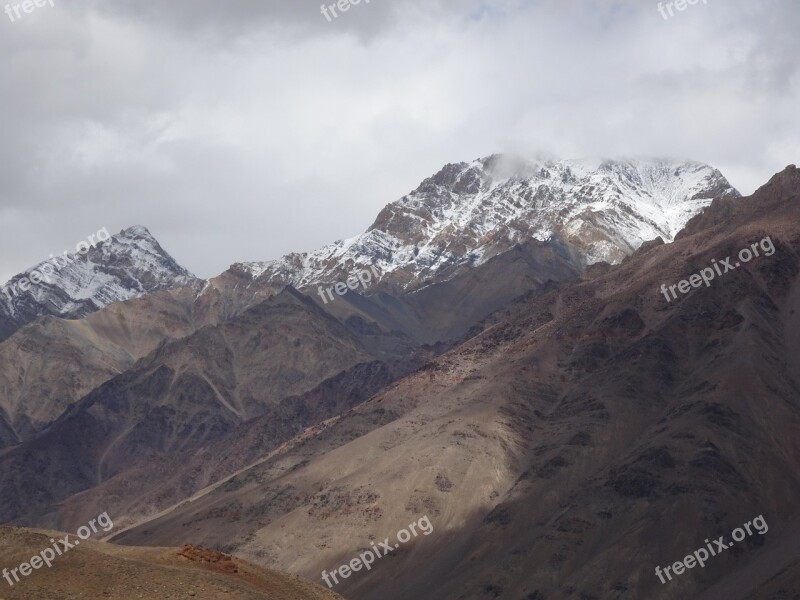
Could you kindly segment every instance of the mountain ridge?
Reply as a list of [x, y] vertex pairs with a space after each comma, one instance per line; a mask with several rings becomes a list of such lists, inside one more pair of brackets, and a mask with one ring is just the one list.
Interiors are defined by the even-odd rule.
[[574, 249], [587, 265], [599, 261], [618, 262], [645, 242], [660, 236], [668, 242], [689, 219], [716, 198], [741, 197], [718, 170], [697, 161], [653, 158], [555, 160], [541, 157], [531, 161], [514, 155], [495, 154], [472, 162], [449, 163], [407, 195], [385, 206], [366, 232], [307, 253], [291, 253], [275, 261], [235, 263], [216, 278], [198, 279], [171, 257], [145, 227], [138, 225], [124, 229], [59, 270], [50, 282], [41, 282], [21, 295], [15, 286], [44, 262], [13, 277], [0, 291], [0, 342], [24, 325], [44, 315], [79, 319], [114, 302], [130, 300], [154, 291], [188, 286], [196, 296], [194, 310], [209, 322], [224, 320], [273, 295], [288, 285], [304, 292], [315, 286], [343, 282], [358, 270], [374, 266], [379, 274], [365, 294], [387, 291], [404, 294], [450, 278], [532, 239], [547, 241], [556, 237]]
[[243, 278], [276, 285], [288, 283], [299, 289], [345, 280], [352, 272], [376, 264], [383, 286], [374, 286], [365, 293], [373, 293], [382, 287], [408, 292], [426, 285], [429, 280], [440, 281], [503, 252], [518, 242], [534, 239], [545, 241], [556, 235], [582, 252], [588, 265], [602, 260], [617, 263], [643, 243], [659, 236], [670, 241], [686, 222], [716, 197], [736, 198], [741, 197], [718, 170], [696, 161], [671, 161], [667, 159], [625, 159], [529, 160], [510, 155], [493, 155], [476, 161], [448, 164], [404, 197], [385, 206], [365, 233], [304, 253], [292, 253], [274, 261], [235, 263], [228, 271]]

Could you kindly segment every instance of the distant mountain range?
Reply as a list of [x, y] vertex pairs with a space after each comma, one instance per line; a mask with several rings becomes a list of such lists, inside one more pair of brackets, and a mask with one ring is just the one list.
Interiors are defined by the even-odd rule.
[[[256, 281], [273, 293], [288, 284], [298, 289], [344, 281], [357, 269], [378, 265], [384, 285], [377, 289], [398, 289], [406, 292], [452, 278], [456, 274], [481, 264], [521, 243], [559, 239], [574, 248], [581, 263], [618, 262], [643, 242], [658, 237], [670, 242], [683, 225], [716, 197], [739, 197], [738, 193], [717, 170], [698, 162], [655, 159], [530, 161], [515, 156], [495, 155], [469, 163], [449, 164], [408, 195], [384, 208], [368, 231], [350, 240], [337, 242], [309, 254], [290, 254], [276, 261], [234, 264], [228, 273]], [[202, 282], [174, 261], [144, 226], [134, 226], [122, 231], [58, 271], [50, 283], [42, 282], [25, 292], [6, 291], [41, 265], [30, 268], [14, 277], [0, 289], [0, 339], [5, 339], [21, 326], [42, 315], [79, 319], [112, 303], [132, 299], [151, 292], [183, 286], [194, 286], [200, 294], [216, 281]]]
[[[78, 320], [110, 305], [115, 307], [78, 324], [67, 321], [41, 321], [21, 334], [24, 344], [0, 346], [0, 356], [6, 356], [0, 375], [0, 445], [27, 438], [60, 415], [68, 406], [109, 377], [126, 370], [162, 342], [183, 337], [206, 326], [224, 323], [289, 287], [316, 294], [316, 286], [344, 282], [359, 269], [375, 265], [378, 276], [358, 308], [350, 306], [358, 297], [326, 308], [354, 327], [376, 327], [406, 338], [402, 343], [371, 340], [372, 344], [407, 347], [457, 340], [481, 319], [514, 298], [547, 282], [571, 278], [602, 256], [614, 263], [634, 250], [642, 241], [660, 236], [670, 240], [683, 224], [716, 197], [735, 197], [739, 195], [716, 169], [691, 161], [643, 160], [528, 161], [514, 156], [496, 155], [472, 163], [449, 164], [411, 193], [383, 209], [370, 230], [346, 242], [338, 242], [309, 255], [296, 253], [273, 262], [236, 264], [220, 276], [203, 282], [176, 263], [143, 226], [129, 227], [58, 270], [49, 283], [43, 281], [26, 292], [0, 294], [0, 341], [43, 315]], [[508, 269], [509, 285], [500, 291], [492, 285], [483, 293], [473, 291], [476, 268], [493, 261], [492, 270]], [[39, 265], [13, 277], [4, 290], [31, 274]], [[459, 315], [439, 308], [461, 304]], [[372, 346], [369, 354], [388, 358], [384, 351]], [[80, 368], [62, 368], [61, 356]], [[147, 297], [127, 307], [115, 303]], [[521, 265], [525, 275], [515, 276]]]

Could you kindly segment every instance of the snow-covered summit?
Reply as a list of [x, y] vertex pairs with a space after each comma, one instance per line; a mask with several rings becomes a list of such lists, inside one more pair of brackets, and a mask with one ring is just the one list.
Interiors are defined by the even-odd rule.
[[[152, 291], [189, 284], [197, 279], [174, 260], [144, 226], [133, 226], [118, 233], [103, 241], [99, 241], [83, 255], [71, 250], [66, 258], [63, 254], [46, 260], [15, 276], [0, 288], [0, 339], [4, 338], [21, 325], [43, 315], [50, 315], [72, 318], [82, 317], [113, 302], [131, 299]], [[45, 277], [42, 281], [30, 281], [34, 271]]]
[[717, 169], [696, 161], [652, 158], [557, 160], [543, 156], [532, 160], [512, 155], [494, 155], [467, 163], [448, 164], [411, 193], [386, 206], [369, 229], [361, 235], [329, 245], [311, 253], [291, 254], [275, 261], [237, 264], [232, 269], [271, 284], [304, 287], [341, 281], [355, 270], [374, 264], [382, 271], [382, 278], [403, 289], [413, 290], [433, 280], [446, 279], [465, 266], [479, 264], [521, 242], [536, 239], [544, 241], [554, 236], [568, 242], [582, 254], [586, 263], [602, 261], [617, 263], [645, 242], [659, 236], [670, 242], [690, 218], [719, 196], [740, 196]]

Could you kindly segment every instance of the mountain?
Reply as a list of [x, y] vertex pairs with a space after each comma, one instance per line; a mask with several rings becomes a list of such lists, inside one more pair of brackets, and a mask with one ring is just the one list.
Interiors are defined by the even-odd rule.
[[165, 341], [182, 338], [199, 328], [191, 309], [197, 293], [190, 286], [155, 292], [126, 302], [114, 303], [77, 321], [47, 315], [24, 326], [0, 344], [0, 425], [0, 448], [29, 439], [57, 418], [73, 403], [110, 378], [127, 370]]
[[[175, 538], [226, 549], [256, 562], [298, 573], [319, 582], [322, 569], [330, 570], [426, 515], [434, 532], [393, 550], [390, 556], [335, 589], [358, 600], [419, 598], [588, 600], [637, 598], [729, 600], [771, 600], [794, 597], [799, 588], [800, 520], [796, 499], [800, 494], [800, 221], [800, 169], [790, 166], [747, 199], [714, 201], [672, 244], [646, 244], [618, 266], [598, 265], [587, 270], [579, 281], [565, 281], [533, 297], [512, 302], [485, 330], [333, 420], [304, 433], [249, 467], [117, 536], [116, 542], [158, 545]], [[685, 556], [760, 516], [768, 526], [692, 572], [662, 584], [653, 571]], [[661, 289], [754, 246], [762, 254], [673, 301], [666, 301]]]
[[[103, 349], [120, 354], [121, 374], [112, 374], [39, 437], [2, 456], [3, 518], [38, 523], [56, 502], [68, 509], [48, 516], [47, 526], [63, 526], [73, 500], [145, 517], [260, 458], [295, 435], [362, 402], [398, 378], [419, 367], [469, 333], [483, 317], [517, 297], [542, 293], [556, 282], [575, 279], [580, 271], [567, 250], [551, 242], [531, 241], [450, 280], [401, 297], [347, 295], [327, 305], [289, 288], [222, 324], [205, 326], [182, 337], [191, 324], [164, 310], [171, 302], [154, 302], [163, 297], [171, 298], [175, 291], [162, 292], [100, 310], [79, 323], [48, 318], [59, 329], [88, 325], [79, 331], [105, 332]], [[40, 368], [49, 368], [38, 388], [19, 386], [13, 388], [31, 419], [44, 409], [52, 419], [55, 402], [31, 403], [23, 393], [39, 398], [77, 381], [90, 385], [92, 370], [111, 365], [98, 361], [92, 346], [70, 342], [86, 379], [65, 378], [50, 366], [64, 364], [39, 344], [22, 356], [45, 355]], [[164, 340], [150, 355], [133, 365], [127, 350], [140, 347], [112, 333], [130, 326], [132, 312], [168, 322], [171, 341]], [[13, 357], [18, 343], [30, 344], [43, 319], [17, 333], [0, 346]], [[151, 347], [152, 323], [144, 320], [137, 328]], [[56, 483], [47, 474], [55, 470], [68, 474]], [[30, 497], [26, 482], [36, 481], [36, 498]], [[153, 298], [146, 308], [132, 308]], [[73, 336], [61, 336], [65, 345]], [[42, 472], [43, 458], [49, 466]]]
[[[44, 315], [78, 319], [112, 303], [138, 297], [150, 292], [181, 286], [201, 284], [196, 278], [167, 254], [145, 227], [133, 226], [94, 244], [84, 255], [78, 253], [51, 258], [17, 275], [0, 288], [0, 341], [7, 338], [22, 326]], [[30, 280], [33, 272], [38, 273]]]
[[[229, 272], [204, 283], [176, 264], [144, 227], [132, 227], [103, 242], [69, 265], [62, 265], [54, 275], [23, 293], [17, 284], [42, 266], [21, 273], [5, 286], [0, 303], [0, 366], [0, 448], [29, 438], [49, 423], [83, 395], [128, 368], [163, 341], [177, 339], [208, 325], [219, 325], [279, 293], [286, 285], [240, 278]], [[533, 248], [534, 240], [522, 241], [518, 248], [530, 247], [529, 256], [514, 267], [520, 256], [513, 253], [491, 267], [506, 269], [511, 285], [485, 287], [481, 301], [468, 288], [480, 284], [473, 269], [464, 272], [459, 284], [451, 273], [440, 278], [448, 285], [437, 287], [434, 282], [418, 294], [399, 301], [396, 296], [375, 296], [372, 303], [359, 302], [352, 293], [349, 302], [341, 300], [325, 308], [353, 329], [374, 327], [394, 329], [417, 343], [430, 344], [458, 339], [476, 323], [505, 302], [546, 282], [576, 276], [582, 266], [582, 257], [555, 236]], [[373, 340], [380, 344], [393, 343], [381, 333]], [[362, 330], [361, 341], [369, 345], [368, 335]], [[42, 316], [68, 319], [34, 320]], [[7, 340], [15, 331], [20, 333], [14, 340]], [[372, 262], [372, 257], [362, 257], [363, 262]], [[458, 305], [460, 313], [448, 310]]]
[[530, 160], [508, 155], [494, 155], [468, 163], [449, 164], [406, 196], [386, 206], [369, 229], [361, 235], [331, 244], [311, 253], [290, 254], [276, 261], [234, 264], [227, 275], [243, 281], [253, 280], [274, 286], [291, 285], [299, 289], [343, 281], [357, 271], [376, 265], [382, 285], [369, 288], [367, 294], [383, 289], [413, 291], [435, 282], [441, 282], [531, 239], [546, 241], [554, 236], [577, 248], [586, 264], [602, 261], [616, 264], [645, 241], [660, 237], [669, 242], [685, 223], [717, 197], [736, 198], [740, 196], [719, 171], [699, 162], [658, 159], [593, 160]]
[[[8, 576], [14, 587], [2, 579], [3, 597], [12, 600], [87, 598], [114, 598], [118, 600], [174, 600], [192, 597], [209, 600], [343, 600], [339, 595], [290, 575], [261, 568], [239, 559], [206, 549], [187, 546], [180, 548], [126, 548], [92, 540], [80, 540], [73, 534], [66, 540], [73, 548], [50, 559], [46, 552], [52, 545], [51, 538], [64, 539], [66, 534], [50, 531], [0, 527], [0, 562], [8, 568]], [[11, 569], [29, 561], [41, 553], [51, 561], [48, 569], [39, 558], [39, 569], [24, 576], [17, 575], [21, 581], [15, 581]]]
[[[422, 183], [416, 191], [385, 208], [369, 231], [350, 244], [348, 258], [317, 277], [333, 277], [337, 269], [344, 281], [356, 264], [379, 264], [389, 278], [366, 290], [367, 297], [352, 293], [325, 304], [313, 295], [320, 308], [344, 326], [365, 353], [357, 362], [339, 367], [341, 376], [360, 362], [401, 360], [423, 344], [442, 352], [449, 345], [480, 330], [477, 323], [516, 298], [545, 291], [550, 283], [576, 278], [592, 257], [586, 253], [601, 226], [625, 254], [650, 233], [672, 237], [675, 228], [716, 194], [729, 198], [739, 196], [717, 171], [699, 163], [656, 160], [533, 162], [506, 156], [493, 156], [470, 164], [450, 165]], [[293, 277], [284, 263], [278, 276], [267, 268], [254, 280], [236, 267], [209, 282], [200, 282], [175, 263], [143, 227], [133, 227], [101, 243], [25, 295], [15, 295], [9, 307], [17, 319], [4, 322], [11, 330], [38, 315], [45, 315], [0, 344], [0, 448], [29, 440], [86, 394], [116, 376], [129, 373], [136, 363], [163, 344], [186, 339], [186, 345], [197, 345], [190, 336], [205, 328], [220, 326], [282, 293], [287, 281], [299, 284], [310, 277], [313, 256], [304, 258], [307, 274]], [[403, 262], [383, 263], [370, 240], [389, 237], [423, 249]], [[222, 429], [226, 430], [295, 394], [268, 386], [259, 388], [252, 400], [260, 409], [243, 411]], [[438, 266], [424, 284], [403, 282], [403, 277], [424, 277], [425, 256], [441, 245], [452, 258], [450, 267]], [[266, 448], [290, 432], [313, 423], [286, 413], [262, 448]], [[186, 347], [178, 373], [188, 367], [201, 374], [217, 368], [200, 352]], [[319, 346], [296, 375], [323, 385], [308, 369], [326, 356]], [[226, 378], [238, 381], [248, 355], [240, 353]], [[174, 371], [162, 351], [159, 366]], [[307, 414], [323, 418], [327, 413], [311, 409]], [[13, 504], [28, 506], [23, 494]], [[576, 227], [579, 219], [596, 225]], [[159, 402], [171, 407], [172, 400], [161, 398]]]
[[[0, 342], [41, 315], [79, 319], [115, 302], [129, 300], [154, 291], [187, 287], [194, 296], [189, 307], [182, 303], [199, 325], [221, 323], [281, 291], [287, 285], [315, 294], [318, 286], [344, 282], [359, 271], [374, 266], [375, 281], [362, 292], [367, 295], [386, 290], [397, 295], [449, 280], [519, 245], [535, 240], [566, 245], [576, 264], [591, 264], [598, 261], [618, 262], [645, 241], [659, 237], [668, 240], [714, 197], [736, 198], [740, 195], [717, 170], [698, 162], [657, 159], [533, 161], [507, 155], [495, 155], [468, 163], [449, 164], [409, 194], [385, 207], [367, 232], [345, 241], [340, 241], [308, 254], [290, 254], [276, 261], [236, 264], [223, 274], [208, 281], [200, 281], [175, 262], [144, 227], [134, 226], [95, 244], [86, 254], [55, 258], [56, 269], [44, 262], [15, 276], [0, 289]], [[44, 280], [31, 284], [32, 273], [50, 272]]]

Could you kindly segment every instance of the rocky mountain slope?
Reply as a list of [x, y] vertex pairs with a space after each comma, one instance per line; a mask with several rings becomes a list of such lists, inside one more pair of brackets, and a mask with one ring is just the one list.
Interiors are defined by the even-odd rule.
[[[800, 516], [796, 501], [800, 491], [800, 171], [792, 165], [748, 199], [714, 202], [673, 244], [648, 244], [621, 265], [591, 267], [580, 282], [564, 282], [520, 304], [487, 330], [322, 427], [298, 437], [254, 465], [116, 538], [124, 543], [157, 544], [181, 536], [318, 580], [321, 570], [333, 568], [427, 514], [435, 533], [396, 549], [372, 569], [344, 581], [336, 590], [351, 598], [568, 599], [687, 598], [765, 600], [793, 597], [800, 587], [796, 566], [800, 552]], [[769, 533], [752, 536], [699, 568], [662, 585], [653, 568], [668, 565], [759, 515], [769, 524]], [[659, 290], [769, 237], [776, 249], [669, 303]]]
[[[147, 516], [262, 457], [298, 433], [357, 405], [402, 375], [421, 366], [465, 335], [487, 314], [518, 296], [540, 294], [556, 282], [577, 278], [580, 269], [564, 246], [534, 241], [518, 247], [448, 281], [405, 296], [348, 294], [327, 305], [289, 288], [221, 325], [208, 325], [191, 334], [164, 344], [144, 359], [96, 389], [36, 439], [9, 451], [0, 461], [8, 473], [0, 475], [4, 487], [1, 517], [27, 523], [46, 524], [53, 527], [72, 526], [73, 506], [83, 509], [98, 505], [136, 519]], [[88, 316], [82, 323], [92, 323], [92, 332], [107, 324], [107, 333], [120, 331], [119, 316], [130, 315], [130, 305], [175, 294], [170, 291], [115, 305]], [[161, 314], [174, 338], [190, 324], [161, 309]], [[127, 338], [112, 337], [119, 348], [140, 347]], [[49, 478], [54, 469], [71, 475], [56, 482]], [[33, 326], [28, 327], [0, 346], [9, 347]], [[151, 342], [146, 321], [141, 328], [143, 339]], [[83, 353], [87, 368], [94, 363], [90, 352]], [[34, 498], [29, 495], [31, 481], [36, 481]], [[47, 470], [40, 469], [43, 458], [48, 464]]]
[[0, 448], [26, 440], [60, 416], [70, 405], [104, 382], [132, 367], [137, 360], [147, 355], [164, 341], [182, 338], [196, 330], [200, 326], [191, 311], [197, 293], [190, 286], [151, 293], [127, 302], [114, 303], [77, 321], [46, 316], [24, 326], [9, 338], [0, 343], [0, 424]]
[[[274, 410], [283, 398], [307, 392], [346, 369], [375, 360], [353, 334], [300, 293], [289, 289], [222, 325], [206, 327], [182, 340], [164, 343], [134, 367], [107, 382], [73, 405], [43, 434], [0, 455], [0, 508], [4, 521], [61, 499], [66, 491], [76, 492], [101, 482], [137, 463], [152, 466], [156, 457], [201, 448], [233, 430], [240, 423]], [[29, 495], [31, 481], [39, 481], [35, 495]]]

